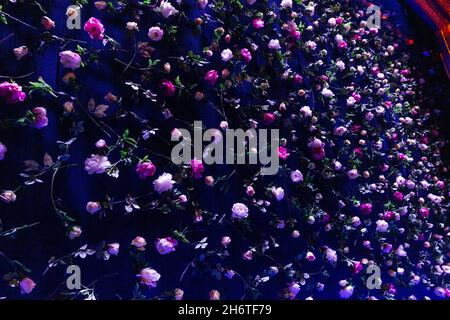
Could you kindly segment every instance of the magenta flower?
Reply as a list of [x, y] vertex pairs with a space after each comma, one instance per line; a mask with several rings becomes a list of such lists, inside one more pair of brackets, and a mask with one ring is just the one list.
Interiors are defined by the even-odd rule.
[[255, 29], [260, 29], [264, 27], [264, 21], [262, 19], [258, 18], [257, 18], [253, 20], [252, 24]]
[[151, 161], [146, 161], [144, 162], [139, 162], [136, 167], [136, 171], [139, 175], [140, 179], [144, 179], [148, 177], [152, 177], [155, 173], [156, 172], [156, 168]]
[[311, 149], [312, 155], [314, 159], [319, 161], [323, 159], [325, 156], [325, 151], [324, 147], [325, 145], [321, 140], [316, 138], [308, 144], [308, 147]]
[[263, 118], [263, 120], [264, 124], [269, 125], [273, 123], [276, 119], [276, 116], [272, 113], [266, 112], [268, 113], [264, 113]]
[[341, 49], [346, 49], [348, 46], [346, 41], [341, 41], [340, 43], [339, 41], [338, 47]]
[[286, 160], [289, 156], [290, 154], [286, 148], [282, 146], [281, 145], [278, 149], [278, 153], [280, 158], [284, 160]]
[[191, 161], [192, 174], [195, 179], [200, 179], [202, 174], [204, 171], [204, 167], [201, 160], [197, 160], [196, 158], [192, 160]]
[[360, 212], [364, 215], [368, 215], [371, 214], [372, 210], [372, 204], [370, 203], [362, 203], [359, 208]]
[[209, 70], [205, 76], [204, 79], [206, 81], [211, 85], [214, 86], [218, 78], [218, 72], [215, 70]]
[[423, 207], [419, 209], [419, 211], [420, 217], [425, 218], [427, 218], [429, 215], [429, 209], [425, 207]]
[[22, 91], [22, 87], [15, 83], [8, 82], [4, 82], [0, 84], [0, 98], [4, 99], [4, 101], [8, 104], [13, 104], [15, 103], [24, 101], [26, 97], [26, 94]]
[[242, 50], [241, 48], [241, 55], [245, 62], [248, 63], [252, 60], [252, 56], [250, 52], [247, 48], [243, 48]]
[[176, 90], [176, 89], [172, 82], [168, 80], [164, 79], [163, 79], [161, 83], [161, 87], [163, 90], [166, 96], [172, 96], [175, 94]]
[[403, 194], [401, 192], [397, 191], [393, 194], [395, 200], [400, 201], [404, 200], [403, 199]]
[[94, 17], [91, 17], [84, 25], [84, 30], [90, 35], [91, 39], [100, 40], [104, 39], [104, 35], [105, 29], [101, 21]]

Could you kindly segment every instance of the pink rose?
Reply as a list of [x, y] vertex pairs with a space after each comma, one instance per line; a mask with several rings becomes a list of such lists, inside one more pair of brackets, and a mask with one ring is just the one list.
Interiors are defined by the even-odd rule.
[[395, 200], [400, 201], [404, 200], [403, 199], [403, 194], [401, 192], [397, 191], [393, 194]]
[[176, 90], [176, 89], [172, 82], [168, 80], [164, 79], [163, 79], [161, 83], [161, 87], [163, 90], [166, 96], [172, 96], [175, 94]]
[[101, 204], [98, 202], [88, 202], [86, 206], [86, 211], [87, 211], [92, 214], [96, 213], [97, 212], [101, 209]]
[[160, 11], [161, 13], [166, 19], [173, 15], [175, 15], [179, 13], [179, 11], [175, 9], [172, 5], [168, 0], [162, 0], [160, 6]]
[[48, 123], [47, 112], [45, 108], [41, 107], [37, 107], [32, 110], [32, 112], [35, 116], [34, 123], [35, 124], [33, 124], [35, 128], [40, 129], [48, 125]]
[[111, 167], [111, 164], [106, 156], [96, 155], [91, 155], [91, 157], [86, 159], [85, 162], [85, 169], [88, 173], [89, 174], [99, 174], [104, 173], [107, 169]]
[[312, 252], [307, 252], [306, 257], [307, 260], [311, 262], [315, 261], [316, 257], [315, 256]]
[[291, 181], [295, 183], [298, 183], [303, 181], [304, 179], [303, 175], [300, 170], [296, 170], [291, 173]]
[[106, 148], [106, 144], [105, 140], [101, 139], [99, 139], [95, 144], [96, 147], [100, 149], [104, 148], [105, 146]]
[[204, 171], [204, 167], [201, 160], [193, 159], [192, 161], [191, 159], [192, 176], [196, 179], [200, 179], [202, 174]]
[[290, 154], [286, 148], [282, 146], [281, 145], [278, 149], [278, 153], [280, 158], [284, 160], [286, 160], [289, 156]]
[[19, 284], [21, 290], [21, 294], [28, 294], [32, 292], [36, 285], [34, 281], [31, 279], [27, 277], [26, 277], [22, 279]]
[[233, 58], [233, 52], [229, 49], [224, 49], [221, 53], [221, 58], [223, 62], [227, 62]]
[[359, 208], [360, 212], [364, 215], [369, 215], [372, 211], [372, 204], [370, 203], [364, 203], [362, 204], [361, 204]]
[[241, 203], [235, 203], [232, 208], [232, 217], [239, 220], [244, 219], [248, 217], [248, 212], [249, 210], [247, 206]]
[[277, 50], [281, 49], [281, 47], [280, 43], [278, 39], [272, 39], [270, 40], [268, 45], [269, 49], [276, 50]]
[[29, 51], [28, 47], [24, 46], [22, 46], [20, 47], [14, 48], [13, 51], [15, 55], [17, 60], [20, 61], [23, 57], [27, 55]]
[[4, 82], [0, 84], [0, 98], [3, 98], [6, 103], [9, 104], [13, 104], [15, 103], [24, 101], [26, 97], [26, 94], [22, 91], [22, 87], [15, 83], [8, 82]]
[[145, 268], [141, 270], [139, 275], [138, 276], [140, 279], [142, 284], [146, 285], [150, 287], [156, 287], [159, 280], [161, 276], [157, 271], [151, 268]]
[[356, 169], [352, 169], [348, 171], [347, 170], [347, 174], [348, 178], [353, 180], [354, 179], [358, 178], [359, 176], [359, 174], [357, 170]]
[[144, 178], [150, 177], [154, 175], [156, 171], [156, 168], [151, 161], [144, 161], [146, 162], [141, 162], [137, 164], [136, 171], [141, 179], [146, 179]]
[[91, 17], [84, 25], [84, 30], [90, 35], [91, 39], [100, 40], [102, 40], [104, 37], [105, 28], [104, 27], [100, 20], [96, 19], [98, 18]]
[[153, 41], [158, 41], [162, 40], [164, 33], [164, 31], [159, 27], [151, 27], [148, 32], [148, 34], [149, 38]]
[[420, 217], [425, 218], [427, 218], [429, 215], [429, 209], [425, 207], [423, 207], [419, 209], [419, 213]]
[[163, 173], [162, 175], [157, 178], [159, 179], [154, 180], [153, 183], [155, 191], [159, 194], [161, 194], [172, 189], [175, 182], [176, 181], [172, 180], [172, 175], [168, 173]]
[[218, 72], [215, 70], [209, 70], [205, 76], [204, 79], [206, 81], [211, 85], [214, 86], [218, 78]]
[[136, 248], [141, 251], [144, 251], [145, 249], [146, 243], [147, 245], [145, 238], [138, 236], [136, 238], [132, 240], [131, 245], [132, 245]]
[[211, 290], [209, 293], [209, 299], [213, 301], [221, 300], [220, 299], [220, 292], [216, 290]]
[[157, 250], [161, 255], [165, 255], [175, 251], [175, 248], [178, 244], [177, 240], [169, 237], [165, 238], [159, 239], [158, 238], [155, 244]]
[[65, 68], [71, 69], [73, 70], [79, 68], [81, 64], [81, 58], [79, 54], [71, 51], [68, 50], [60, 52], [59, 57], [60, 55], [60, 62], [63, 66]]
[[252, 24], [255, 29], [260, 29], [264, 27], [264, 21], [262, 19], [258, 18], [257, 18], [253, 20]]
[[245, 62], [248, 63], [252, 60], [252, 56], [250, 52], [247, 48], [243, 48], [242, 50], [241, 48], [241, 55]]
[[264, 124], [269, 125], [273, 123], [276, 119], [276, 117], [273, 113], [267, 112], [263, 114], [263, 120]]
[[311, 148], [312, 155], [315, 160], [322, 160], [325, 156], [325, 151], [324, 147], [325, 145], [321, 140], [316, 138], [317, 139], [315, 139], [309, 143], [308, 142], [308, 147]]

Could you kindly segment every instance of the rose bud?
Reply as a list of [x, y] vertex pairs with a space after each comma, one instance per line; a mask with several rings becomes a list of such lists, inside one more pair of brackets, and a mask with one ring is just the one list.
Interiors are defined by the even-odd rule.
[[20, 61], [23, 57], [27, 55], [29, 51], [28, 47], [24, 46], [23, 46], [13, 49], [13, 51], [15, 55], [17, 60]]
[[247, 195], [251, 197], [255, 194], [255, 191], [253, 187], [251, 186], [247, 186], [246, 191]]
[[166, 73], [170, 73], [171, 71], [171, 67], [170, 63], [166, 62], [164, 65], [164, 69]]
[[204, 94], [201, 92], [197, 92], [195, 95], [195, 100], [198, 101], [202, 100], [204, 98]]
[[183, 299], [184, 291], [182, 289], [178, 288], [177, 288], [174, 290], [174, 294], [175, 300], [179, 301]]
[[65, 84], [67, 85], [74, 81], [76, 78], [76, 77], [75, 73], [71, 72], [69, 72], [65, 74], [62, 79]]
[[43, 18], [42, 16], [41, 22], [45, 29], [48, 30], [49, 30], [55, 27], [55, 22], [53, 20], [46, 16], [44, 16]]
[[126, 29], [130, 31], [135, 31], [133, 30], [139, 31], [138, 24], [135, 22], [127, 22], [126, 27]]
[[86, 206], [86, 211], [87, 211], [92, 214], [93, 214], [101, 210], [101, 204], [98, 202], [88, 202]]
[[94, 4], [97, 9], [99, 10], [103, 10], [107, 7], [107, 3], [104, 1], [96, 1]]
[[132, 240], [131, 245], [132, 245], [140, 251], [144, 251], [145, 249], [146, 244], [146, 240], [142, 237], [138, 236], [136, 238]]
[[209, 293], [209, 299], [212, 300], [220, 300], [220, 295], [219, 291], [215, 290], [211, 290]]
[[213, 177], [211, 176], [206, 176], [205, 179], [205, 184], [210, 187], [213, 187], [215, 182]]

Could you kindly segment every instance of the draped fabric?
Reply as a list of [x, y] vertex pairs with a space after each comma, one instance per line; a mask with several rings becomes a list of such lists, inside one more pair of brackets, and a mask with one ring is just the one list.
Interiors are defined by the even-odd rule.
[[[0, 283], [0, 296], [12, 299], [45, 299], [60, 298], [59, 293], [65, 290], [66, 266], [73, 263], [80, 266], [82, 284], [88, 285], [97, 280], [94, 293], [98, 299], [173, 297], [172, 291], [180, 287], [186, 299], [208, 299], [211, 290], [218, 290], [223, 299], [271, 299], [288, 298], [294, 282], [302, 283], [297, 298], [339, 299], [342, 279], [353, 279], [355, 287], [354, 299], [367, 298], [364, 282], [339, 255], [339, 264], [328, 268], [319, 256], [324, 247], [343, 250], [347, 246], [351, 248], [350, 258], [358, 260], [371, 255], [358, 243], [360, 235], [354, 232], [346, 241], [334, 233], [322, 232], [325, 224], [309, 224], [303, 220], [318, 192], [306, 189], [293, 189], [289, 171], [267, 179], [257, 198], [273, 202], [267, 214], [254, 209], [265, 205], [250, 206], [250, 231], [228, 218], [233, 204], [247, 197], [244, 186], [256, 171], [254, 167], [218, 165], [206, 166], [200, 180], [189, 179], [190, 169], [184, 171], [188, 179], [175, 174], [178, 170], [168, 159], [171, 150], [170, 135], [173, 128], [187, 128], [195, 120], [202, 120], [205, 128], [216, 128], [224, 118], [220, 108], [222, 97], [203, 80], [205, 71], [212, 69], [223, 70], [219, 51], [210, 59], [205, 58], [203, 51], [214, 39], [215, 29], [222, 25], [208, 8], [210, 21], [199, 30], [187, 23], [202, 15], [203, 11], [194, 0], [173, 1], [173, 5], [183, 14], [169, 21], [158, 14], [144, 13], [138, 22], [140, 32], [126, 31], [126, 22], [134, 21], [141, 8], [135, 0], [125, 6], [119, 1], [113, 1], [116, 12], [96, 9], [92, 2], [83, 5], [81, 12], [82, 27], [89, 17], [99, 18], [105, 27], [105, 34], [120, 44], [120, 49], [114, 50], [111, 42], [94, 41], [84, 30], [69, 30], [66, 25], [66, 9], [73, 1], [38, 1], [42, 8], [28, 1], [14, 4], [1, 0], [4, 11], [29, 25], [7, 18], [8, 24], [0, 26], [0, 74], [2, 82], [12, 79], [28, 93], [30, 81], [37, 82], [39, 75], [53, 89], [58, 98], [36, 92], [22, 104], [0, 103], [0, 119], [19, 119], [27, 111], [39, 106], [47, 109], [48, 125], [40, 130], [32, 127], [1, 125], [0, 140], [8, 149], [5, 158], [0, 163], [0, 190], [16, 190], [17, 198], [13, 203], [0, 203], [0, 214], [3, 230], [40, 223], [0, 238], [0, 251], [10, 260], [0, 259], [0, 271], [4, 275], [21, 268], [10, 261], [17, 260], [29, 269], [26, 273], [37, 285], [29, 295], [21, 294], [20, 289], [8, 284], [8, 277]], [[418, 101], [431, 109], [432, 127], [449, 112], [439, 114], [431, 108], [448, 104], [448, 84], [440, 62], [437, 47], [420, 21], [410, 17], [398, 1], [378, 1], [390, 29], [386, 33], [387, 42], [394, 35], [400, 39], [399, 50], [411, 56], [412, 72], [428, 81]], [[128, 129], [130, 137], [143, 141], [142, 130], [158, 129], [145, 143], [138, 156], [148, 155], [158, 171], [152, 178], [140, 179], [135, 164], [121, 166], [118, 179], [104, 174], [88, 175], [84, 167], [85, 159], [98, 152], [95, 143], [102, 138], [111, 146]], [[269, 74], [270, 90], [269, 109], [277, 110], [280, 101], [289, 101], [291, 93], [303, 88], [309, 91], [318, 83], [316, 76], [303, 74], [317, 59], [297, 51], [289, 60], [289, 68], [304, 77], [301, 86], [284, 81], [277, 72], [271, 70], [263, 56], [256, 54], [248, 68], [251, 74]], [[344, 212], [350, 219], [355, 213], [350, 200], [359, 194], [361, 183], [348, 179], [345, 173], [330, 181], [322, 180], [312, 183], [327, 200], [320, 203], [320, 209], [336, 220], [339, 215], [338, 201], [343, 194], [348, 201]], [[164, 172], [173, 172], [177, 190], [190, 195], [187, 208], [174, 207], [167, 213], [156, 200], [153, 182]], [[263, 98], [254, 96], [254, 83], [243, 74], [239, 84], [230, 95], [236, 100], [227, 102], [230, 122], [237, 126], [248, 123], [236, 105], [247, 106], [261, 103]], [[64, 165], [57, 172], [50, 170], [32, 185], [24, 185], [25, 160], [35, 160], [42, 169], [45, 154], [51, 155], [53, 163], [64, 154]], [[59, 53], [64, 50], [76, 50], [77, 45], [96, 54], [83, 57], [84, 67], [74, 70], [76, 87], [64, 83], [63, 77], [70, 71], [61, 65]], [[308, 130], [299, 129], [298, 143], [288, 144], [288, 150], [297, 149], [281, 165], [293, 170], [301, 169], [306, 179], [308, 165], [303, 160], [303, 153], [309, 157]], [[161, 98], [161, 78], [166, 77], [175, 83], [177, 74], [182, 74], [182, 84], [200, 83], [195, 89], [185, 88], [191, 95]], [[139, 42], [149, 42], [152, 61], [161, 60], [156, 69], [170, 61], [172, 71], [165, 76], [162, 70], [154, 74], [143, 71], [150, 64], [137, 49]], [[327, 117], [329, 109], [318, 93], [308, 95], [292, 112], [296, 114], [302, 105], [309, 105], [318, 117]], [[156, 43], [149, 40], [147, 31], [152, 25], [179, 26], [172, 42], [166, 27], [163, 41]], [[156, 287], [141, 285], [138, 275], [143, 266], [150, 266], [162, 274]], [[410, 288], [396, 283], [397, 297], [432, 295], [423, 283]], [[177, 238], [178, 244], [172, 254], [160, 255], [155, 249], [155, 240], [166, 237]], [[205, 67], [188, 69], [175, 58], [188, 56], [190, 51], [210, 63]], [[246, 262], [242, 255], [246, 250], [266, 243], [271, 249], [265, 254]], [[267, 38], [281, 38], [283, 26], [274, 24], [268, 35], [252, 39], [258, 46], [266, 46]], [[329, 41], [319, 47], [328, 51], [322, 62], [332, 65], [341, 54]], [[372, 202], [375, 222], [390, 199], [363, 196]], [[208, 251], [221, 250], [222, 236], [231, 236], [226, 258], [208, 257]], [[276, 201], [272, 194], [271, 186], [283, 187], [286, 199], [299, 198], [299, 210], [292, 201]], [[301, 241], [294, 241], [289, 227], [282, 229], [282, 223], [297, 218]], [[148, 245], [143, 258], [135, 258], [139, 254], [131, 243], [138, 236], [144, 237]], [[319, 1], [314, 16], [300, 19], [308, 26], [320, 17], [327, 1]], [[86, 244], [96, 253], [60, 261]], [[93, 108], [103, 104], [109, 105], [106, 118], [98, 118], [89, 111], [89, 103]], [[119, 255], [104, 259], [105, 244], [120, 243]], [[340, 76], [339, 88], [366, 85], [359, 79], [349, 79]], [[225, 25], [251, 24], [251, 16], [238, 18], [229, 15]], [[338, 103], [338, 123], [347, 123], [347, 107], [344, 100]], [[279, 274], [256, 286], [255, 277], [270, 274], [270, 267], [278, 267]], [[98, 214], [87, 213], [86, 203], [98, 200], [103, 208]], [[279, 7], [281, 1], [256, 1], [260, 10]], [[12, 50], [25, 45], [31, 51], [18, 62]], [[134, 197], [141, 208], [126, 213], [127, 195]], [[275, 124], [284, 137], [290, 137], [292, 128], [283, 124], [287, 117]], [[46, 33], [41, 22], [43, 16], [50, 17], [57, 24]], [[69, 234], [75, 224], [81, 227], [82, 235], [70, 241]], [[418, 247], [414, 245], [408, 251], [413, 262], [420, 260]], [[356, 10], [367, 7], [360, 1], [333, 1], [338, 3], [350, 3]], [[339, 156], [339, 148], [326, 148], [329, 160]], [[308, 264], [305, 260], [308, 251], [314, 251], [318, 261]], [[213, 189], [202, 181], [207, 176], [214, 177], [217, 184]], [[281, 269], [291, 263], [298, 273], [289, 275]], [[385, 262], [377, 247], [372, 259], [381, 264]], [[119, 104], [104, 99], [109, 92], [121, 99]], [[64, 110], [64, 103], [74, 101], [75, 112]], [[383, 283], [394, 283], [383, 266]], [[197, 101], [194, 96], [197, 91], [204, 91], [207, 98]], [[193, 223], [198, 210], [203, 212], [203, 222]], [[47, 269], [51, 257], [63, 263]], [[187, 244], [176, 235], [186, 229]], [[63, 143], [75, 137], [66, 154]], [[301, 43], [315, 39], [304, 32]], [[372, 293], [380, 299], [389, 288]], [[225, 270], [232, 270], [237, 274], [228, 280]], [[194, 247], [205, 238], [206, 249]], [[117, 162], [121, 156], [117, 153], [108, 160]], [[233, 50], [250, 45], [241, 41]], [[409, 175], [408, 169], [400, 168], [399, 174]], [[399, 121], [386, 114], [386, 122]], [[225, 49], [227, 43], [221, 40], [220, 50]], [[145, 88], [152, 90], [149, 97], [145, 97]], [[216, 223], [225, 214], [226, 223]], [[321, 283], [326, 285], [324, 290], [317, 290]], [[65, 220], [65, 213], [76, 221]], [[152, 101], [152, 93], [160, 95]], [[346, 61], [347, 70], [353, 66]], [[401, 53], [395, 59], [402, 60]]]

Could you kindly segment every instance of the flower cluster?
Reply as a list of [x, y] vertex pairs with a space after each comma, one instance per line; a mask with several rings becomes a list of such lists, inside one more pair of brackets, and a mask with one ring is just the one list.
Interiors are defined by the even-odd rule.
[[[45, 16], [40, 44], [15, 48], [13, 53], [19, 64], [38, 55], [49, 47], [57, 50], [59, 67], [57, 90], [35, 74], [0, 83], [0, 108], [13, 115], [23, 111], [25, 117], [0, 121], [9, 131], [25, 125], [46, 131], [50, 126], [68, 139], [55, 139], [58, 149], [45, 154], [42, 163], [27, 159], [18, 188], [2, 183], [1, 206], [12, 207], [30, 194], [22, 190], [44, 182], [49, 188], [51, 208], [65, 233], [60, 246], [103, 236], [114, 237], [49, 262], [48, 269], [63, 265], [68, 259], [94, 255], [102, 260], [131, 259], [130, 270], [116, 270], [137, 278], [133, 298], [181, 299], [195, 296], [187, 281], [213, 279], [200, 298], [215, 300], [231, 298], [336, 299], [450, 299], [450, 279], [447, 164], [441, 153], [446, 138], [437, 124], [439, 112], [430, 96], [426, 72], [414, 66], [414, 48], [394, 23], [389, 11], [382, 12], [382, 26], [372, 26], [366, 0], [293, 1], [289, 0], [194, 0], [122, 1], [115, 4], [97, 1], [78, 38], [68, 40], [58, 33], [58, 23]], [[209, 128], [217, 128], [212, 143], [220, 143], [221, 129], [280, 129], [280, 145], [276, 152], [281, 162], [276, 176], [260, 175], [261, 164], [208, 165], [197, 154], [188, 163], [176, 164], [170, 160], [174, 140], [190, 145], [183, 130], [194, 131], [193, 120], [205, 119]], [[78, 209], [63, 197], [68, 192], [57, 182], [81, 174], [87, 191], [94, 190]], [[28, 268], [15, 266], [7, 280], [23, 294], [30, 294], [46, 276], [33, 280]], [[113, 84], [101, 93], [102, 103], [95, 103], [92, 85], [109, 66], [114, 70]], [[0, 163], [22, 156], [14, 142], [0, 135]], [[119, 225], [137, 231], [122, 244], [112, 232]], [[371, 270], [379, 270], [378, 288], [369, 291]], [[177, 275], [163, 267], [170, 264], [187, 266]], [[88, 148], [73, 150], [78, 141], [90, 140]], [[249, 143], [243, 145], [245, 155], [256, 152]], [[225, 295], [223, 290], [231, 280], [235, 290]], [[11, 2], [4, 8], [27, 5]], [[44, 100], [55, 109], [41, 107]], [[95, 298], [94, 290], [88, 290], [90, 298]], [[111, 35], [124, 34], [115, 40]], [[32, 105], [28, 112], [20, 109]], [[147, 221], [137, 214], [149, 216]]]

